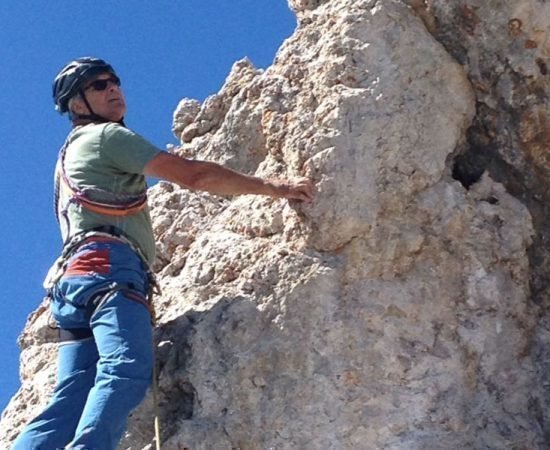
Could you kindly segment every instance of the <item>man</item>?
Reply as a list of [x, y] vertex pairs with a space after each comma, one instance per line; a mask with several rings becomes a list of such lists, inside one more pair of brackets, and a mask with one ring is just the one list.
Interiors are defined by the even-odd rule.
[[259, 194], [311, 202], [313, 187], [308, 179], [270, 181], [241, 174], [214, 163], [188, 160], [161, 151], [123, 125], [126, 106], [119, 79], [112, 67], [100, 58], [80, 58], [65, 66], [54, 79], [53, 95], [58, 111], [69, 114], [73, 127], [60, 153], [56, 170], [56, 211], [64, 243], [63, 254], [50, 271], [45, 284], [50, 293], [52, 314], [60, 329], [57, 384], [50, 402], [43, 412], [29, 423], [14, 443], [14, 450], [70, 448], [104, 450], [115, 449], [124, 431], [129, 413], [141, 402], [151, 381], [153, 361], [149, 290], [153, 282], [149, 268], [154, 258], [154, 239], [146, 199], [145, 175], [165, 179], [184, 187], [223, 195], [242, 194]]

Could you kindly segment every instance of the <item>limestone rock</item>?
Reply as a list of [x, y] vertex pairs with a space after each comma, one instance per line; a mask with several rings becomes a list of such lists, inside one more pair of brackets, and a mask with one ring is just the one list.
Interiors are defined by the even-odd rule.
[[[259, 72], [247, 59], [236, 63], [221, 90], [202, 104], [185, 98], [174, 114], [174, 131], [182, 141], [178, 155], [218, 161], [242, 171], [264, 177], [310, 176], [316, 184], [316, 199], [311, 205], [253, 196], [224, 198], [186, 191], [166, 182], [151, 188], [150, 199], [159, 257], [155, 267], [160, 276], [164, 294], [155, 300], [159, 320], [155, 331], [163, 449], [378, 449], [546, 448], [550, 429], [547, 414], [549, 320], [540, 316], [546, 305], [532, 301], [548, 269], [535, 263], [545, 258], [547, 180], [544, 167], [547, 78], [542, 77], [548, 39], [548, 3], [537, 0], [470, 2], [343, 0], [289, 0], [300, 21], [295, 33], [283, 44], [271, 68]], [[39, 310], [24, 333], [22, 363], [23, 385], [2, 416], [0, 446], [7, 447], [18, 429], [36, 411], [25, 407], [30, 398], [37, 407], [43, 395], [30, 377], [46, 367], [46, 385], [51, 382], [52, 346], [44, 336], [44, 310]], [[150, 395], [133, 414], [121, 449], [153, 449], [153, 400]], [[514, 120], [527, 115], [537, 120]]]
[[[219, 94], [212, 95], [206, 99], [196, 114], [196, 104], [188, 100], [181, 101], [174, 115], [178, 125], [174, 125], [175, 134], [182, 140], [182, 146], [178, 153], [183, 156], [219, 162], [242, 171], [254, 172], [258, 164], [265, 156], [265, 147], [264, 138], [258, 126], [259, 121], [254, 111], [250, 110], [248, 101], [243, 103], [243, 99], [258, 96], [260, 89], [255, 82], [261, 72], [254, 68], [249, 60], [245, 59], [234, 64], [233, 68]], [[195, 114], [194, 120], [188, 120]]]
[[495, 180], [504, 183], [509, 191], [523, 200], [530, 209], [537, 231], [534, 245], [529, 253], [533, 270], [530, 277], [535, 301], [550, 308], [550, 255], [547, 243], [548, 235], [550, 164], [549, 153], [550, 131], [550, 109], [548, 98], [550, 87], [549, 67], [550, 63], [550, 3], [538, 0], [504, 1], [483, 0], [440, 2], [429, 0], [407, 0], [424, 20], [432, 33], [465, 68], [475, 91], [478, 112], [467, 136], [466, 152], [456, 161], [455, 174], [467, 183], [475, 182], [486, 169]]
[[182, 134], [186, 127], [192, 123], [200, 112], [200, 104], [197, 100], [185, 98], [181, 100], [177, 107], [175, 113], [174, 111], [172, 130], [174, 134], [178, 136]]

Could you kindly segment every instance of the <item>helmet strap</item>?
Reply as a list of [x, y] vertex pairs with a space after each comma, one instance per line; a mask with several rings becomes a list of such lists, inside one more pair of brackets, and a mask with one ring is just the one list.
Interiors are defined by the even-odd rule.
[[[90, 113], [89, 115], [76, 114], [69, 110], [69, 117], [75, 127], [91, 123], [101, 123], [112, 122], [112, 121], [95, 113], [92, 108], [87, 99], [83, 90], [80, 88], [79, 93], [80, 97], [82, 98], [86, 106]], [[123, 126], [125, 126], [123, 117], [117, 122]]]

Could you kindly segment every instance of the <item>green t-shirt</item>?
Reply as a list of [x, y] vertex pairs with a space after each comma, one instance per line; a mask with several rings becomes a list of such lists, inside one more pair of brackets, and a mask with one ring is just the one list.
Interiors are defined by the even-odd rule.
[[[90, 124], [76, 128], [69, 137], [69, 143], [65, 152], [65, 172], [72, 183], [80, 189], [96, 188], [116, 194], [140, 194], [146, 187], [146, 181], [143, 172], [144, 167], [161, 151], [142, 137], [117, 123], [103, 123], [101, 124]], [[106, 215], [93, 212], [76, 202], [69, 202], [70, 195], [62, 182], [59, 200], [59, 211], [65, 211], [68, 221], [60, 214], [61, 233], [64, 240], [79, 232], [89, 230], [98, 226], [111, 225], [120, 229], [139, 247], [150, 264], [154, 261], [155, 245], [149, 210], [147, 206], [134, 214], [123, 216]], [[92, 200], [101, 201], [100, 197], [94, 199], [91, 194]]]

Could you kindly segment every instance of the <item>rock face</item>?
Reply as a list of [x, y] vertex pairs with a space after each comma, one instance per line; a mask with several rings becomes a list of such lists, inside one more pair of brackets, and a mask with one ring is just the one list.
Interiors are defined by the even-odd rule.
[[[251, 196], [224, 198], [186, 191], [162, 181], [150, 193], [158, 251], [157, 269], [165, 292], [155, 301], [159, 318], [156, 333], [163, 449], [545, 449], [550, 436], [548, 380], [550, 327], [544, 313], [550, 305], [547, 236], [549, 165], [548, 71], [550, 3], [538, 0], [462, 1], [289, 0], [298, 18], [298, 28], [281, 48], [273, 65], [263, 73], [246, 60], [237, 62], [220, 92], [201, 103], [183, 99], [174, 115], [173, 129], [183, 143], [176, 151], [183, 156], [217, 161], [239, 170], [264, 177], [309, 176], [316, 183], [316, 199], [311, 205]], [[54, 380], [54, 351], [42, 306], [31, 318], [21, 338], [23, 385], [2, 416], [0, 446], [4, 449], [45, 400]], [[152, 400], [150, 396], [134, 413], [121, 449], [153, 448]]]

